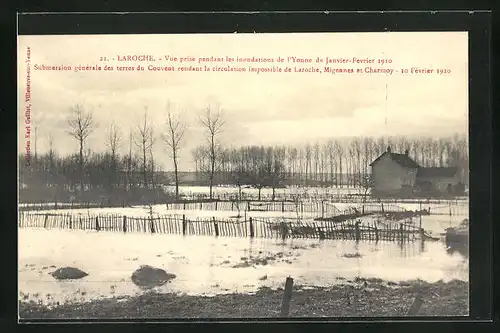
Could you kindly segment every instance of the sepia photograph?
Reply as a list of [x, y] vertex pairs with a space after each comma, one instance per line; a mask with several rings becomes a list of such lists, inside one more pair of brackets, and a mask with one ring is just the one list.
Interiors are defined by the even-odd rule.
[[370, 317], [469, 316], [469, 151], [468, 32], [414, 32], [157, 34], [115, 35], [22, 35], [18, 37], [18, 305], [20, 319], [126, 319]]

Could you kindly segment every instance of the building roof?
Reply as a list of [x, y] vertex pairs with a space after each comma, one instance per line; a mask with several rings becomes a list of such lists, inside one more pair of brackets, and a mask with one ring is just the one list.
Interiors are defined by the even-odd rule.
[[453, 167], [420, 167], [417, 172], [417, 177], [430, 178], [444, 178], [451, 177], [455, 176], [458, 170], [457, 168]]
[[384, 156], [386, 155], [390, 155], [391, 159], [403, 167], [408, 168], [418, 168], [420, 167], [418, 163], [416, 162], [406, 154], [403, 154], [393, 153], [389, 151], [386, 151], [372, 162], [369, 166], [372, 166], [377, 162]]

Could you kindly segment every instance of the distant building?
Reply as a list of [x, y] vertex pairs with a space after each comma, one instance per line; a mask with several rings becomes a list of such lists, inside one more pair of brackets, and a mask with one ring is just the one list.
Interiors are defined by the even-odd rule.
[[451, 194], [456, 193], [461, 190], [461, 186], [459, 178], [459, 173], [457, 168], [449, 167], [422, 167], [410, 157], [408, 150], [403, 154], [392, 152], [389, 146], [387, 150], [373, 161], [370, 165], [372, 168], [372, 194], [376, 196], [379, 195], [408, 195], [416, 193], [427, 194]]
[[453, 194], [451, 193], [457, 192], [458, 188], [460, 185], [460, 179], [458, 169], [454, 167], [429, 167], [427, 168], [419, 168], [417, 173], [416, 186], [420, 191], [427, 192], [435, 192]]

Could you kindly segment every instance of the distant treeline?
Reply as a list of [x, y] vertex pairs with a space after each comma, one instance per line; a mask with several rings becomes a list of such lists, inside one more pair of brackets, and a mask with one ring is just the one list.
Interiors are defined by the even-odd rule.
[[[422, 166], [452, 166], [460, 168], [463, 183], [468, 184], [468, 145], [466, 136], [458, 134], [449, 137], [437, 138], [433, 137], [413, 139], [405, 137], [383, 137], [379, 138], [359, 137], [312, 142], [299, 146], [260, 146], [250, 145], [235, 147], [221, 143], [220, 136], [226, 124], [222, 109], [208, 106], [199, 117], [199, 123], [204, 130], [205, 143], [192, 150], [192, 156], [196, 169], [194, 179], [189, 180], [190, 185], [208, 185], [213, 199], [213, 185], [228, 184], [251, 186], [261, 189], [265, 187], [277, 188], [287, 185], [318, 186], [349, 186], [367, 188], [370, 170], [369, 164], [390, 146], [393, 152], [407, 153]], [[78, 200], [90, 200], [105, 196], [124, 199], [134, 202], [141, 200], [147, 202], [162, 200], [168, 197], [162, 185], [175, 184], [175, 197], [179, 200], [179, 185], [188, 183], [179, 176], [179, 151], [183, 149], [184, 133], [189, 130], [181, 115], [172, 112], [168, 106], [165, 124], [154, 125], [148, 118], [147, 107], [142, 121], [129, 131], [128, 138], [123, 138], [121, 129], [112, 122], [104, 143], [108, 150], [102, 153], [92, 152], [87, 145], [88, 138], [97, 128], [91, 113], [84, 110], [83, 105], [75, 105], [68, 119], [68, 136], [78, 143], [78, 150], [68, 156], [60, 156], [53, 147], [53, 139], [49, 135], [49, 150], [43, 154], [37, 154], [35, 137], [34, 151], [28, 156], [21, 154], [19, 158], [20, 166], [21, 200], [45, 200], [52, 198]], [[161, 144], [166, 150], [173, 163], [172, 177], [168, 177], [153, 154], [153, 145]]]
[[[234, 148], [220, 148], [218, 163], [218, 170], [223, 183], [234, 183], [238, 181], [239, 174], [250, 179], [242, 182], [253, 184], [255, 180], [251, 181], [259, 172], [260, 168], [271, 182], [275, 179], [287, 185], [315, 185], [363, 187], [366, 178], [370, 173], [370, 163], [390, 147], [392, 152], [403, 153], [408, 152], [409, 156], [423, 167], [457, 167], [460, 171], [463, 183], [468, 184], [468, 144], [466, 136], [458, 134], [450, 137], [409, 139], [404, 137], [381, 137], [377, 139], [362, 137], [338, 140], [332, 139], [325, 142], [308, 143], [300, 147], [288, 146], [264, 147], [250, 146]], [[192, 151], [198, 177], [202, 179], [204, 174], [209, 167], [210, 160], [204, 146], [200, 146]]]
[[[408, 149], [410, 154], [421, 166], [458, 166], [462, 171], [462, 175], [466, 176], [468, 164], [467, 143], [466, 139], [458, 135], [450, 138], [411, 141], [403, 138], [380, 138], [376, 140], [368, 138], [356, 138], [343, 142], [332, 140], [325, 143], [308, 144], [301, 147], [273, 147], [253, 146], [219, 149], [213, 184], [249, 185], [257, 188], [268, 187], [275, 188], [292, 185], [325, 186], [346, 186], [363, 187], [363, 181], [370, 171], [369, 164], [390, 146], [394, 147], [393, 151], [403, 152]], [[104, 195], [116, 194], [122, 190], [133, 192], [139, 189], [158, 189], [163, 185], [173, 184], [174, 176], [173, 172], [165, 172], [150, 159], [144, 171], [141, 157], [137, 155], [102, 153], [92, 153], [88, 151], [84, 156], [84, 186], [87, 192], [100, 193]], [[79, 155], [61, 156], [51, 149], [48, 153], [32, 156], [27, 166], [25, 154], [19, 156], [21, 182], [27, 186], [25, 193], [31, 188], [47, 187], [51, 189], [51, 195], [55, 195], [53, 191], [75, 193], [80, 188]], [[192, 152], [197, 171], [192, 173], [180, 172], [179, 185], [209, 185], [207, 174], [210, 161], [203, 152], [203, 146]], [[467, 177], [462, 180], [467, 184]]]

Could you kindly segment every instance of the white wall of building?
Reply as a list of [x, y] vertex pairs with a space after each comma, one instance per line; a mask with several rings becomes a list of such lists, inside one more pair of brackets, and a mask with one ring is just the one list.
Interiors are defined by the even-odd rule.
[[392, 159], [387, 153], [379, 159], [372, 167], [373, 187], [374, 191], [387, 191], [387, 192], [400, 190], [404, 185], [413, 186], [415, 183], [417, 169], [408, 169], [403, 167]]

